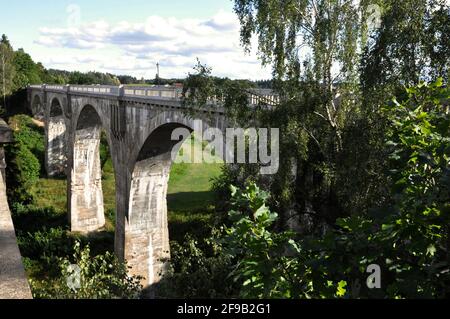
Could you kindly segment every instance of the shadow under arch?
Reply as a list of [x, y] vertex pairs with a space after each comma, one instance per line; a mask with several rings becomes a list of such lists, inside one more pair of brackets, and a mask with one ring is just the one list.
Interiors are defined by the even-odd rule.
[[167, 194], [168, 184], [172, 162], [172, 153], [177, 154], [180, 146], [190, 135], [177, 137], [179, 140], [172, 140], [172, 132], [178, 128], [185, 128], [192, 134], [193, 128], [177, 123], [167, 123], [158, 127], [148, 136], [139, 153], [133, 166], [131, 179], [128, 216], [125, 222], [125, 258], [131, 268], [131, 273], [145, 278], [143, 282], [144, 286], [150, 286], [159, 282], [165, 267], [165, 262], [170, 256], [167, 208]]
[[51, 101], [48, 113], [48, 119], [45, 127], [46, 137], [46, 154], [45, 158], [47, 175], [50, 177], [54, 177], [64, 175], [67, 163], [67, 156], [66, 147], [67, 141], [66, 134], [67, 128], [63, 108], [61, 103], [57, 98], [53, 98]]
[[[77, 119], [74, 133], [73, 146], [73, 157], [72, 168], [70, 172], [70, 181], [69, 198], [68, 202], [71, 226], [71, 231], [86, 233], [96, 231], [105, 226], [105, 218], [104, 199], [102, 185], [102, 167], [100, 157], [101, 134], [104, 127], [101, 119], [98, 113], [92, 105], [87, 104], [82, 109]], [[110, 138], [107, 133], [107, 140], [110, 151], [112, 151]], [[114, 163], [113, 161], [113, 168], [115, 173]]]
[[45, 113], [44, 106], [42, 102], [41, 98], [39, 94], [35, 94], [32, 98], [31, 105], [31, 113], [33, 117], [39, 120], [43, 121], [45, 118]]

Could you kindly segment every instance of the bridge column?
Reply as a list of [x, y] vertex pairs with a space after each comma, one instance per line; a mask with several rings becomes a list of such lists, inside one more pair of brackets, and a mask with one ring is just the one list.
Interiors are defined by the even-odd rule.
[[181, 126], [176, 124], [167, 124], [159, 127], [148, 137], [141, 150], [134, 165], [129, 183], [128, 214], [125, 219], [125, 247], [124, 256], [131, 268], [131, 274], [144, 277], [143, 284], [150, 287], [159, 282], [165, 269], [166, 262], [170, 255], [169, 237], [167, 211], [167, 193], [170, 171], [172, 163], [172, 151], [176, 153], [175, 146], [179, 147], [179, 141], [172, 141], [171, 136], [174, 129]]
[[68, 199], [71, 225], [71, 230], [85, 233], [95, 231], [103, 227], [105, 223], [102, 184], [102, 175], [99, 151], [100, 149], [100, 141], [101, 127], [100, 120], [95, 110], [91, 106], [87, 106], [82, 112], [79, 118], [78, 125], [73, 137], [73, 148], [69, 154], [70, 158], [68, 182]]
[[46, 169], [48, 176], [52, 177], [65, 174], [65, 171], [67, 158], [66, 149], [66, 125], [63, 110], [61, 105], [57, 99], [53, 99], [51, 102], [47, 123], [45, 130], [46, 151], [45, 155]]
[[46, 170], [49, 177], [52, 177], [64, 174], [65, 170], [66, 160], [67, 160], [65, 146], [66, 142], [65, 138], [66, 128], [65, 121], [63, 116], [50, 118], [50, 119], [46, 128], [46, 144], [47, 144], [45, 156], [46, 156]]
[[169, 236], [167, 214], [167, 202], [166, 200], [170, 167], [170, 163], [159, 163], [150, 168], [142, 162], [137, 165], [133, 174], [131, 185], [130, 200], [129, 217], [125, 225], [125, 258], [131, 268], [131, 273], [146, 278], [143, 281], [144, 286], [150, 285], [159, 282], [161, 275], [164, 270], [165, 260], [170, 257]]

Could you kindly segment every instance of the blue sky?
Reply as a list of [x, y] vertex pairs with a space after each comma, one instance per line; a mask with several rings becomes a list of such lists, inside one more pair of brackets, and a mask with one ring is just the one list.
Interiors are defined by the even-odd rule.
[[239, 24], [232, 10], [233, 4], [232, 0], [201, 0], [189, 1], [173, 0], [169, 1], [135, 0], [124, 1], [108, 0], [39, 0], [6, 1], [0, 0], [0, 32], [7, 35], [15, 48], [24, 48], [36, 61], [40, 61], [47, 67], [62, 69], [87, 71], [92, 70], [150, 78], [154, 77], [157, 61], [161, 66], [161, 77], [183, 77], [191, 70], [197, 58], [212, 67], [216, 75], [237, 78], [261, 79], [270, 77], [270, 71], [261, 67], [255, 52], [246, 56], [239, 42]]

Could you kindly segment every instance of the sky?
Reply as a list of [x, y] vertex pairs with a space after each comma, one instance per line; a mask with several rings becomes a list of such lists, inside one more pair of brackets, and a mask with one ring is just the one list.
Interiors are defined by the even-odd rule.
[[156, 64], [160, 63], [160, 76], [164, 78], [183, 78], [192, 70], [198, 60], [212, 68], [212, 73], [217, 76], [253, 80], [271, 78], [270, 68], [263, 68], [257, 57], [256, 48], [249, 54], [244, 52], [239, 39], [239, 21], [234, 13], [232, 0], [172, 0], [168, 1], [140, 0], [31, 0], [11, 1], [0, 0], [0, 33], [5, 33], [15, 49], [22, 48], [31, 55], [34, 61], [43, 63], [44, 67], [74, 71], [93, 71], [108, 72], [118, 75], [129, 75], [151, 79], [156, 76]]

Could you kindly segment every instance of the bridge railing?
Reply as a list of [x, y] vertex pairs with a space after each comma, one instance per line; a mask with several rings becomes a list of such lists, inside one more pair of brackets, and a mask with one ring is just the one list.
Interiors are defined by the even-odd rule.
[[249, 104], [254, 105], [262, 104], [272, 106], [274, 106], [280, 103], [280, 96], [269, 89], [254, 89], [247, 91], [247, 92], [249, 96]]
[[124, 96], [139, 97], [146, 98], [167, 99], [180, 100], [182, 97], [182, 89], [178, 88], [162, 87], [140, 86], [124, 86]]
[[[181, 100], [182, 96], [182, 88], [176, 87], [148, 86], [118, 86], [96, 85], [47, 85], [31, 85], [27, 87], [30, 89], [37, 89], [45, 91], [47, 90], [56, 92], [91, 95], [122, 96], [127, 97], [147, 99], [174, 100]], [[252, 89], [246, 92], [249, 96], [249, 105], [255, 105], [262, 104], [272, 106], [279, 104], [280, 100], [279, 96], [269, 89]], [[218, 96], [210, 99], [211, 104], [220, 104], [224, 102], [224, 96]]]
[[79, 93], [83, 93], [99, 95], [108, 95], [119, 96], [120, 94], [120, 87], [114, 86], [97, 85], [93, 86], [79, 85], [70, 85], [68, 91], [69, 89], [69, 92]]

